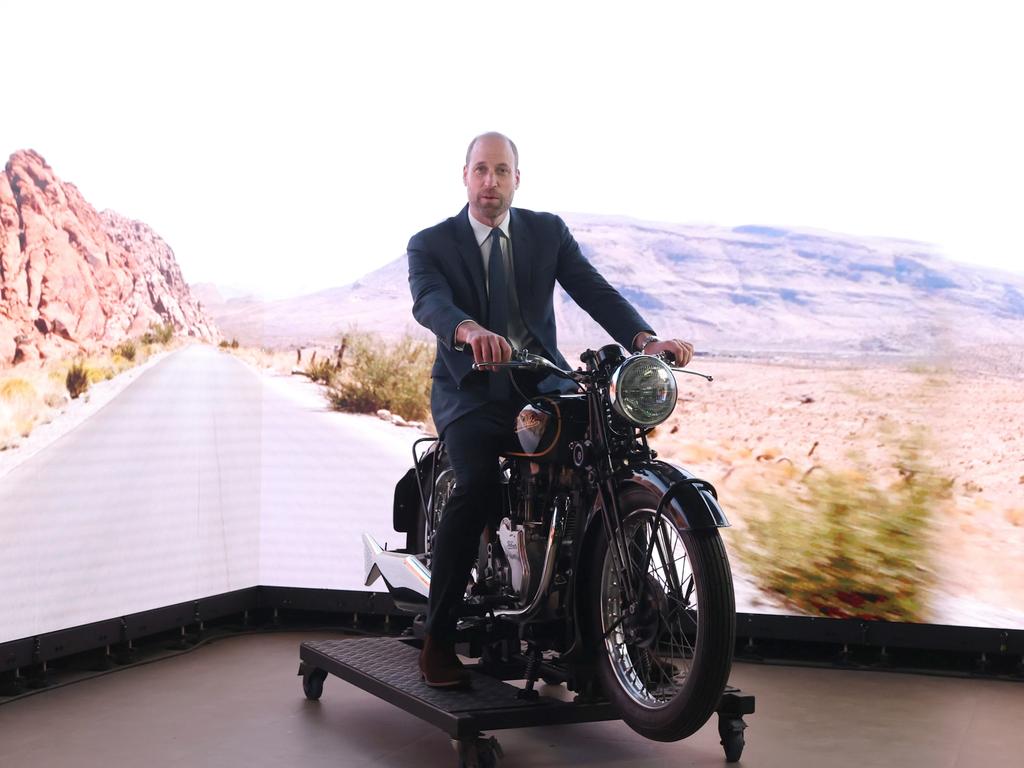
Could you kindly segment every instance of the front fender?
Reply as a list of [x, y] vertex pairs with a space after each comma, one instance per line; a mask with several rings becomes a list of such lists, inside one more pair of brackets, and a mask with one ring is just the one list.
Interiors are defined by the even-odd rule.
[[690, 530], [729, 527], [729, 523], [717, 499], [717, 493], [710, 483], [700, 479], [683, 469], [661, 461], [650, 461], [633, 469], [630, 475], [620, 482], [620, 487], [625, 488], [631, 485], [641, 487], [659, 496], [670, 496], [665, 501], [666, 507], [680, 528]]

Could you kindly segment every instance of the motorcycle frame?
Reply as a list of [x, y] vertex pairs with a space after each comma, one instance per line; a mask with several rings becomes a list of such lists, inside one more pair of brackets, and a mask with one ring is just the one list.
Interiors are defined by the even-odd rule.
[[[582, 389], [587, 399], [592, 462], [588, 465], [576, 466], [575, 471], [584, 473], [588, 481], [582, 506], [587, 509], [578, 543], [574, 543], [571, 561], [572, 576], [569, 595], [577, 591], [586, 553], [590, 551], [599, 529], [604, 531], [617, 575], [631, 602], [642, 599], [645, 582], [636, 585], [629, 568], [625, 568], [627, 548], [618, 501], [620, 494], [632, 486], [646, 489], [660, 497], [653, 524], [656, 531], [662, 518], [669, 517], [676, 526], [684, 530], [729, 527], [729, 523], [717, 500], [717, 492], [711, 484], [674, 465], [658, 460], [649, 446], [643, 429], [630, 425], [631, 435], [616, 433], [619, 443], [632, 443], [621, 456], [611, 447], [616, 440], [610, 432], [611, 409], [607, 394], [609, 371], [601, 371], [597, 353], [591, 352], [583, 356], [591, 375]], [[433, 497], [438, 476], [439, 457], [444, 451], [444, 442], [435, 436], [415, 440], [412, 451], [421, 509], [426, 521], [425, 542], [434, 534]], [[549, 594], [556, 569], [551, 568], [526, 604], [536, 606]], [[535, 610], [496, 611], [496, 616], [521, 624], [529, 623]], [[559, 546], [565, 519], [554, 514], [549, 535], [549, 549]], [[573, 600], [572, 614], [574, 640], [568, 653], [580, 642], [579, 600]], [[430, 453], [430, 484], [424, 485], [425, 461]], [[424, 441], [434, 443], [421, 455], [417, 455], [417, 446]], [[650, 560], [657, 537], [652, 537], [645, 557]], [[424, 491], [425, 487], [431, 491], [429, 501]]]

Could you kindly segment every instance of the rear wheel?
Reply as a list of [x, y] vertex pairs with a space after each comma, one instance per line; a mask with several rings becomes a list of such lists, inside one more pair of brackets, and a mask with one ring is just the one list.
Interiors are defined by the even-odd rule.
[[[421, 469], [420, 477], [422, 492], [422, 500], [426, 505], [426, 511], [423, 503], [419, 503], [415, 526], [408, 536], [408, 548], [410, 552], [417, 554], [427, 553], [429, 566], [429, 557], [432, 550], [433, 536], [455, 487], [455, 474], [448, 461], [446, 452], [442, 451], [439, 455], [433, 455], [424, 459], [420, 465]], [[434, 466], [435, 456], [437, 464]]]
[[632, 488], [622, 493], [619, 500], [626, 541], [626, 564], [640, 599], [629, 599], [602, 532], [590, 567], [590, 622], [596, 647], [598, 676], [603, 689], [629, 726], [645, 737], [661, 741], [673, 741], [687, 737], [702, 727], [714, 712], [728, 680], [735, 636], [735, 607], [732, 581], [727, 556], [717, 529], [691, 531], [680, 528], [665, 514], [656, 520], [659, 496], [645, 489]]

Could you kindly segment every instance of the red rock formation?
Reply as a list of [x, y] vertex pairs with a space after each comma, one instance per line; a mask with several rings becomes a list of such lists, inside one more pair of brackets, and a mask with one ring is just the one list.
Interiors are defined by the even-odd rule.
[[170, 247], [144, 224], [126, 219], [111, 211], [97, 212], [72, 184], [61, 181], [38, 153], [29, 150], [13, 153], [0, 179], [0, 367], [109, 347], [130, 336], [141, 335], [151, 324], [170, 322], [178, 333], [213, 341], [220, 335], [190, 294]]

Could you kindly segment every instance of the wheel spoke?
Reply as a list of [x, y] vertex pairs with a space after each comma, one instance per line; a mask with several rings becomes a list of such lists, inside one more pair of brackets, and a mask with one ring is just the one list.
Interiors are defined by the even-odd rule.
[[[635, 620], [624, 610], [629, 604], [614, 574], [606, 571], [603, 580], [606, 598], [604, 605], [605, 627], [604, 638], [614, 670], [623, 687], [636, 702], [647, 708], [659, 708], [673, 699], [690, 673], [696, 649], [686, 630], [691, 629], [694, 637], [701, 617], [695, 599], [695, 579], [684, 542], [671, 520], [654, 520], [655, 510], [638, 510], [632, 524], [624, 530], [626, 566], [636, 577], [642, 599], [636, 605]], [[628, 619], [637, 621], [630, 632], [653, 632], [642, 646], [626, 640]], [[654, 620], [657, 624], [644, 630], [644, 623]]]

